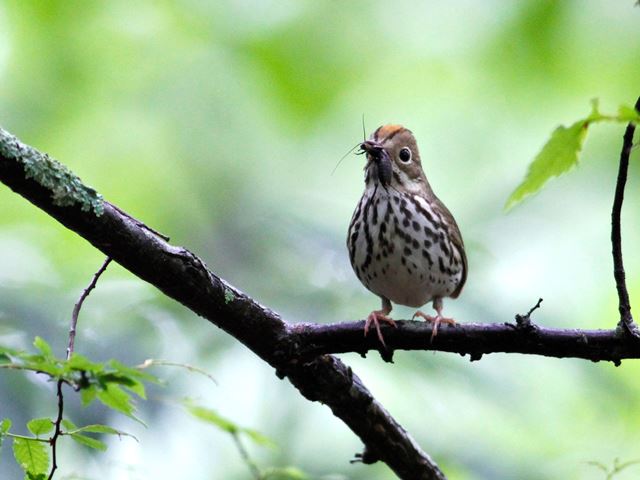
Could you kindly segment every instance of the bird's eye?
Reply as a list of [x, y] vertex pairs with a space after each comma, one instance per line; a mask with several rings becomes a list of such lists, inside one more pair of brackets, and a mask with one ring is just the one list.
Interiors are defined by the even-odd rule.
[[399, 158], [402, 162], [407, 163], [411, 160], [411, 151], [408, 147], [404, 147], [400, 150], [399, 154]]

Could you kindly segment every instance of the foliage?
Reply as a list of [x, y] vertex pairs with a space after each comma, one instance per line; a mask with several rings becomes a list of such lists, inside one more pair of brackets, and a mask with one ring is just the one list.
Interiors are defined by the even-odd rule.
[[240, 426], [234, 422], [222, 416], [212, 409], [195, 404], [190, 400], [185, 400], [183, 403], [187, 411], [193, 416], [199, 420], [227, 433], [230, 434], [241, 456], [256, 480], [308, 480], [310, 477], [301, 470], [295, 467], [272, 467], [263, 470], [259, 469], [248, 453], [241, 440], [241, 436], [245, 436], [251, 440], [257, 445], [264, 447], [275, 448], [277, 444], [272, 440], [256, 430]]
[[603, 472], [605, 475], [605, 480], [612, 480], [618, 474], [627, 469], [633, 466], [640, 464], [640, 460], [634, 460], [625, 462], [621, 462], [619, 458], [615, 458], [611, 467], [597, 461], [590, 461], [586, 463], [592, 466]]
[[606, 115], [599, 112], [597, 100], [592, 100], [592, 112], [586, 117], [575, 122], [568, 127], [560, 126], [553, 132], [550, 138], [529, 166], [527, 174], [519, 186], [512, 192], [507, 201], [505, 207], [508, 211], [528, 196], [536, 193], [553, 177], [558, 176], [568, 171], [578, 163], [579, 155], [586, 137], [588, 129], [591, 124], [606, 121], [621, 123], [633, 122], [637, 124], [640, 120], [640, 114], [630, 107], [622, 105], [616, 115]]
[[[259, 2], [79, 2], [24, 0], [0, 2], [0, 124], [32, 145], [57, 157], [114, 203], [199, 254], [212, 269], [290, 319], [321, 323], [360, 318], [378, 305], [353, 276], [343, 243], [346, 226], [362, 188], [362, 158], [348, 157], [332, 177], [328, 175], [340, 156], [362, 136], [360, 118], [367, 117], [367, 134], [383, 123], [400, 122], [416, 132], [428, 179], [460, 223], [470, 261], [470, 279], [460, 299], [446, 303], [447, 312], [464, 322], [507, 321], [541, 295], [547, 300], [540, 323], [593, 328], [612, 327], [616, 315], [615, 294], [607, 285], [610, 275], [607, 211], [591, 214], [593, 206], [607, 210], [616, 176], [613, 161], [619, 150], [619, 128], [584, 146], [574, 202], [561, 203], [562, 192], [549, 190], [535, 199], [538, 207], [501, 215], [504, 202], [523, 175], [553, 126], [579, 118], [581, 108], [596, 94], [615, 106], [636, 99], [640, 72], [639, 11], [632, 2], [531, 0], [487, 5], [469, 2], [467, 16], [452, 2], [410, 0], [389, 5], [379, 2]], [[638, 457], [640, 363], [624, 361], [621, 367], [515, 356], [486, 357], [472, 365], [455, 355], [398, 353], [395, 366], [382, 365], [374, 356], [345, 355], [355, 373], [384, 398], [384, 405], [456, 480], [546, 480], [601, 477], [577, 459]], [[326, 408], [309, 405], [229, 337], [115, 266], [86, 318], [87, 331], [81, 333], [82, 353], [91, 359], [117, 358], [128, 366], [152, 356], [214, 367], [224, 393], [225, 416], [242, 420], [251, 411], [252, 426], [288, 448], [263, 451], [309, 471], [337, 471], [353, 480], [388, 480], [386, 468], [347, 463], [359, 445], [351, 433], [332, 420]], [[60, 316], [100, 258], [93, 248], [0, 184], [0, 344], [36, 336], [61, 340], [67, 328]], [[186, 421], [179, 431], [156, 443], [156, 427], [166, 432], [175, 416], [164, 402], [138, 402], [136, 417], [154, 420], [147, 431], [133, 424], [145, 453], [115, 459], [113, 451], [73, 467], [85, 478], [113, 480], [124, 477], [115, 462], [139, 471], [131, 478], [231, 478], [234, 461], [219, 461], [219, 448], [201, 440], [201, 425]], [[24, 434], [28, 419], [44, 416], [56, 403], [30, 376], [0, 375], [0, 418], [9, 416]], [[632, 216], [624, 238], [631, 300], [640, 298], [638, 239]], [[197, 376], [180, 377], [166, 386], [164, 394], [178, 399], [201, 388]], [[77, 424], [102, 423], [95, 408], [82, 412], [71, 403], [64, 409]], [[0, 478], [19, 478], [8, 438], [0, 465]], [[635, 160], [631, 163], [626, 209], [639, 203]], [[178, 445], [189, 455], [167, 455], [167, 445]], [[399, 308], [398, 318], [414, 313]]]
[[[22, 351], [0, 346], [0, 368], [28, 371], [47, 376], [52, 381], [60, 382], [79, 392], [84, 406], [90, 405], [93, 401], [98, 400], [109, 408], [142, 423], [135, 415], [134, 394], [142, 399], [146, 399], [145, 383], [161, 383], [157, 377], [140, 371], [154, 365], [180, 366], [190, 371], [202, 374], [213, 380], [211, 376], [202, 370], [189, 365], [183, 365], [150, 359], [134, 369], [113, 359], [103, 363], [94, 362], [81, 355], [74, 353], [68, 361], [55, 357], [49, 344], [40, 337], [36, 337], [33, 343], [36, 353]], [[0, 448], [5, 437], [12, 438], [14, 458], [23, 470], [28, 480], [52, 479], [53, 469], [49, 475], [51, 459], [48, 443], [53, 445], [58, 436], [68, 436], [77, 443], [98, 451], [104, 451], [108, 448], [105, 442], [88, 434], [126, 436], [136, 439], [133, 435], [106, 425], [92, 424], [79, 427], [67, 418], [63, 418], [59, 409], [59, 422], [54, 418], [44, 417], [31, 419], [26, 426], [32, 437], [18, 434], [11, 430], [13, 422], [6, 418], [0, 421]], [[259, 446], [276, 448], [275, 442], [256, 430], [240, 426], [209, 408], [197, 405], [190, 401], [185, 401], [184, 406], [192, 416], [229, 434], [233, 437], [244, 461], [259, 474], [258, 479], [306, 480], [310, 477], [295, 467], [273, 467], [259, 472], [243, 446], [240, 437], [246, 437]], [[56, 428], [60, 428], [58, 435], [49, 436]]]
[[[85, 407], [97, 399], [109, 408], [141, 422], [134, 414], [136, 408], [131, 394], [146, 399], [145, 382], [159, 382], [156, 377], [112, 360], [102, 363], [91, 361], [81, 355], [73, 354], [69, 360], [60, 359], [55, 357], [49, 344], [40, 337], [36, 337], [33, 343], [37, 351], [36, 353], [22, 351], [0, 346], [0, 368], [30, 371], [47, 376], [50, 380], [59, 382], [59, 389], [64, 384], [79, 392]], [[46, 417], [29, 420], [26, 427], [33, 436], [25, 436], [11, 431], [12, 423], [9, 419], [3, 419], [0, 423], [0, 446], [4, 437], [12, 437], [14, 458], [24, 471], [27, 479], [37, 479], [46, 478], [50, 467], [50, 452], [46, 444], [53, 444], [58, 436], [68, 436], [76, 442], [90, 448], [103, 451], [108, 447], [104, 442], [86, 434], [97, 434], [135, 437], [127, 433], [106, 425], [94, 424], [78, 427], [70, 420], [62, 417], [62, 409], [59, 405], [58, 416], [59, 420]], [[43, 438], [55, 429], [57, 434], [48, 438]]]

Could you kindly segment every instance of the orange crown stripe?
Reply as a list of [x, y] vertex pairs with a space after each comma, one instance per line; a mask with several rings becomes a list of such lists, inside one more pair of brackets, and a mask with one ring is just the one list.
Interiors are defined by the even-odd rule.
[[376, 132], [376, 137], [379, 141], [396, 133], [400, 130], [404, 129], [403, 125], [392, 124], [388, 124], [390, 125], [385, 125], [379, 128]]

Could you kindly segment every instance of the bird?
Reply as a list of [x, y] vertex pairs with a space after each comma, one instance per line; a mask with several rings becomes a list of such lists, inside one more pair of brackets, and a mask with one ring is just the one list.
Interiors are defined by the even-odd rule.
[[356, 207], [348, 228], [347, 247], [351, 264], [356, 275], [365, 287], [381, 299], [381, 310], [372, 310], [365, 322], [364, 333], [366, 337], [371, 326], [375, 327], [379, 341], [387, 348], [379, 324], [385, 322], [396, 328], [396, 323], [389, 315], [392, 310], [392, 303], [417, 308], [431, 302], [437, 315], [431, 316], [418, 309], [412, 318], [420, 317], [433, 324], [431, 342], [436, 337], [440, 323], [456, 325], [455, 319], [443, 317], [443, 298], [459, 296], [467, 280], [468, 263], [460, 230], [452, 214], [434, 193], [423, 170], [416, 140], [412, 132], [401, 125], [389, 124], [377, 128], [369, 138], [361, 143], [359, 153], [366, 155], [365, 176], [365, 190]]

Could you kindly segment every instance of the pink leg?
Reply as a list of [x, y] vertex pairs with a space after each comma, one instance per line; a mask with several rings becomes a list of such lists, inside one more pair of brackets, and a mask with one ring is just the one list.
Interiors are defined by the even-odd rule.
[[383, 321], [388, 323], [397, 328], [395, 321], [387, 315], [393, 310], [390, 302], [387, 298], [382, 298], [382, 309], [371, 312], [366, 319], [364, 330], [364, 336], [367, 336], [371, 324], [373, 324], [376, 330], [378, 338], [383, 346], [386, 348], [386, 344], [380, 329], [380, 322]]
[[434, 316], [425, 314], [421, 311], [418, 311], [414, 314], [412, 319], [415, 319], [417, 317], [422, 317], [427, 321], [432, 323], [433, 325], [431, 337], [431, 342], [437, 334], [439, 325], [442, 323], [453, 325], [457, 324], [453, 318], [447, 318], [442, 316], [443, 303], [441, 298], [436, 298], [433, 302], [433, 306], [436, 311], [436, 315]]

